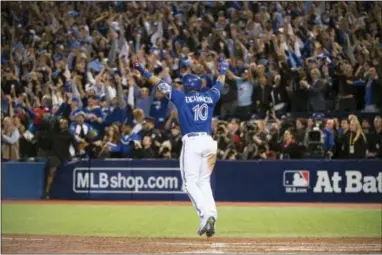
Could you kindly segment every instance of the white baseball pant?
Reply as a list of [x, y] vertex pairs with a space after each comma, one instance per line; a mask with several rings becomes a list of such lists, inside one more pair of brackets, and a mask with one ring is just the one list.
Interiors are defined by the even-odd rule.
[[210, 183], [210, 177], [216, 162], [217, 146], [217, 142], [212, 139], [213, 138], [206, 133], [190, 133], [196, 136], [186, 135], [182, 138], [183, 144], [180, 159], [180, 166], [184, 189], [188, 194], [198, 214], [201, 219], [213, 216], [217, 220], [217, 210]]

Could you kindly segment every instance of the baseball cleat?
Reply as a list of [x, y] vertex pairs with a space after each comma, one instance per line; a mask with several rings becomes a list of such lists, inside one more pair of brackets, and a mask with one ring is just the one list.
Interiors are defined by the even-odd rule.
[[206, 230], [206, 235], [208, 238], [213, 236], [215, 233], [215, 227], [216, 219], [213, 217], [209, 217], [207, 221], [208, 225], [207, 232]]
[[208, 220], [209, 218], [207, 220], [203, 219], [201, 223], [197, 233], [198, 233], [199, 236], [201, 236], [206, 233], [207, 230], [209, 226]]

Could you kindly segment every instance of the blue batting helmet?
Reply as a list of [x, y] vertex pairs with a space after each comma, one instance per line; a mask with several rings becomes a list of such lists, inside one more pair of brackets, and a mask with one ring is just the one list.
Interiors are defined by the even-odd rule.
[[186, 74], [182, 79], [185, 92], [189, 92], [193, 90], [200, 91], [202, 86], [202, 81], [200, 77], [196, 75], [192, 74]]

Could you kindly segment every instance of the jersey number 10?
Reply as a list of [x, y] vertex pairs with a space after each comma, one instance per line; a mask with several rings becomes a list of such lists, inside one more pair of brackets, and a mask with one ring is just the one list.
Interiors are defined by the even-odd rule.
[[208, 118], [208, 105], [204, 103], [205, 104], [199, 104], [193, 107], [192, 109], [194, 113], [194, 120], [197, 121], [206, 121]]

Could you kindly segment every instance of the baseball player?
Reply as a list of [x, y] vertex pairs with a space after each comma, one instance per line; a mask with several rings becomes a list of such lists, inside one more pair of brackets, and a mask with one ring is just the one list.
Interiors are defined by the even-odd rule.
[[183, 76], [183, 80], [184, 92], [174, 88], [159, 78], [154, 76], [139, 64], [138, 60], [134, 60], [134, 66], [151, 84], [156, 85], [159, 90], [166, 95], [166, 97], [174, 103], [177, 108], [182, 138], [183, 145], [180, 158], [180, 165], [181, 173], [185, 189], [189, 196], [200, 218], [200, 225], [197, 233], [201, 236], [205, 233], [209, 238], [215, 234], [215, 223], [217, 219], [217, 214], [216, 205], [214, 200], [210, 183], [210, 176], [216, 163], [217, 143], [210, 135], [211, 131], [211, 125], [214, 108], [220, 97], [220, 93], [225, 81], [225, 75], [229, 65], [227, 61], [221, 59], [219, 65], [219, 76], [215, 84], [207, 91], [200, 92], [202, 85], [202, 81], [200, 77], [193, 74], [187, 74]]

